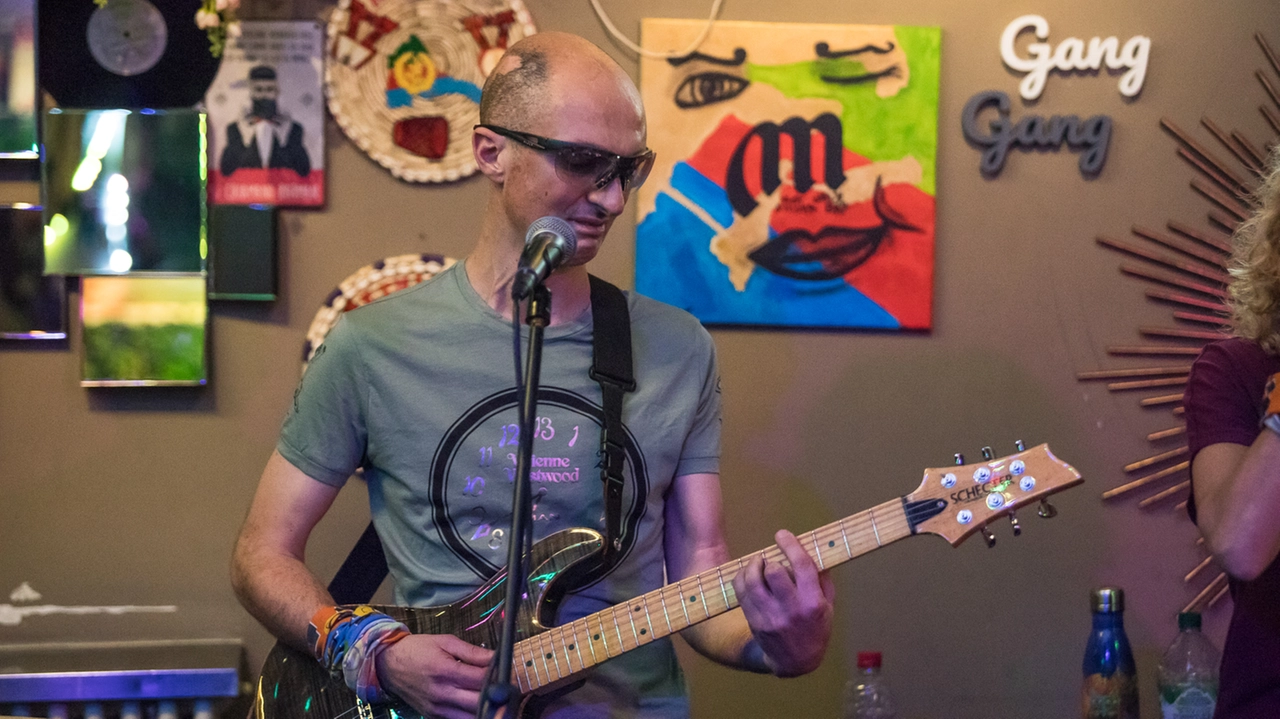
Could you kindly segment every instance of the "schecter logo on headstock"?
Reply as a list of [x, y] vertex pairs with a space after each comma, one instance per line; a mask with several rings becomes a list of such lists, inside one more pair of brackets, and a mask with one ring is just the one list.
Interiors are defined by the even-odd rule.
[[961, 505], [979, 501], [984, 501], [989, 494], [997, 492], [1002, 493], [1014, 482], [1010, 475], [998, 475], [980, 484], [976, 483], [968, 487], [952, 492], [949, 499], [953, 504]]

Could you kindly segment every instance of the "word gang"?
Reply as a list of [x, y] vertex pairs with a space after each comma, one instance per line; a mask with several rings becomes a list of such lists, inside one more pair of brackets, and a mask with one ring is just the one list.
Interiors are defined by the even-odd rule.
[[1055, 48], [1046, 42], [1033, 42], [1027, 46], [1028, 57], [1019, 56], [1014, 42], [1024, 30], [1031, 29], [1039, 40], [1046, 40], [1049, 35], [1049, 24], [1043, 17], [1036, 15], [1024, 15], [1012, 21], [1005, 29], [1001, 37], [1000, 48], [1003, 61], [1010, 69], [1027, 74], [1020, 84], [1020, 95], [1026, 100], [1035, 100], [1042, 92], [1050, 71], [1056, 69], [1064, 73], [1076, 71], [1097, 71], [1105, 64], [1109, 70], [1127, 69], [1120, 79], [1119, 90], [1125, 97], [1134, 97], [1140, 92], [1145, 78], [1151, 44], [1150, 37], [1138, 36], [1131, 37], [1121, 48], [1115, 35], [1104, 39], [1094, 37], [1086, 44], [1082, 39], [1072, 37], [1064, 40]]
[[[1003, 168], [1010, 149], [1058, 151], [1063, 145], [1081, 154], [1078, 164], [1080, 172], [1087, 177], [1095, 176], [1101, 171], [1106, 159], [1112, 127], [1111, 118], [1098, 114], [1083, 121], [1076, 115], [1044, 117], [1036, 115], [1027, 115], [1015, 123], [1010, 120], [1011, 103], [1007, 94], [997, 91], [985, 91], [974, 95], [966, 104], [962, 113], [962, 129], [966, 139], [973, 145], [984, 149], [981, 157], [980, 170], [988, 177], [998, 175]], [[996, 117], [989, 119], [985, 130], [979, 116], [988, 105], [996, 109]]]

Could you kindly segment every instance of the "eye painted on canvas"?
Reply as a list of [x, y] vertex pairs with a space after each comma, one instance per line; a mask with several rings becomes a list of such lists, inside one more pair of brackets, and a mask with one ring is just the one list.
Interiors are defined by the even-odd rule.
[[[690, 63], [695, 63], [676, 89], [673, 97], [675, 105], [682, 109], [694, 109], [733, 99], [742, 93], [751, 84], [741, 73], [741, 68], [745, 65], [747, 54], [744, 48], [738, 47], [731, 58], [723, 58], [696, 52], [677, 58], [672, 58], [667, 61], [672, 67], [680, 67]], [[736, 68], [736, 73], [701, 68], [709, 66]]]
[[845, 50], [832, 50], [827, 42], [820, 42], [815, 45], [815, 70], [822, 81], [833, 85], [854, 85], [877, 81], [885, 77], [901, 78], [903, 73], [900, 64], [895, 63], [876, 71], [868, 71], [863, 63], [857, 59], [863, 56], [883, 56], [891, 54], [898, 46], [893, 42], [888, 42], [882, 45], [869, 44]]

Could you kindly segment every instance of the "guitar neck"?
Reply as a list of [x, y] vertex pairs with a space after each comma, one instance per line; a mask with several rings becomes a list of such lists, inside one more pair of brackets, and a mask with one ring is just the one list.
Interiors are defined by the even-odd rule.
[[[522, 692], [527, 693], [567, 679], [606, 660], [736, 608], [738, 602], [731, 582], [750, 560], [761, 554], [769, 562], [788, 563], [782, 551], [775, 545], [750, 555], [724, 564], [588, 616], [554, 628], [518, 642], [513, 651], [513, 674]], [[831, 568], [913, 533], [900, 497], [796, 537], [820, 570]]]

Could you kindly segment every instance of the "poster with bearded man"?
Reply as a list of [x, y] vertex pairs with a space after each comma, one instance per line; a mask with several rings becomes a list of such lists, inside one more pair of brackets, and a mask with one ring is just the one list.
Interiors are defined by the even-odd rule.
[[324, 204], [323, 99], [321, 87], [323, 32], [318, 23], [303, 21], [242, 22], [241, 35], [228, 43], [218, 75], [206, 96], [210, 143], [208, 179], [211, 199], [216, 204], [295, 206], [319, 206]]

